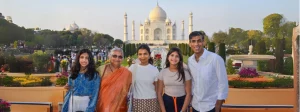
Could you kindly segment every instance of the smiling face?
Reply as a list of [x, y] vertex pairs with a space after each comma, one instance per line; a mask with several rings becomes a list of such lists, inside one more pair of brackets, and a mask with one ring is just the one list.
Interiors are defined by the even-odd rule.
[[79, 62], [81, 67], [86, 68], [88, 66], [89, 62], [89, 57], [88, 53], [82, 53], [79, 58]]
[[115, 50], [117, 51], [113, 51], [110, 57], [110, 63], [115, 66], [119, 66], [117, 67], [121, 66], [121, 63], [123, 59], [122, 52], [120, 51]]
[[145, 64], [149, 63], [150, 54], [149, 53], [146, 49], [139, 49], [138, 52], [138, 58], [141, 62], [141, 64]]
[[202, 38], [200, 37], [202, 36], [195, 36], [191, 38], [190, 41], [189, 45], [195, 54], [201, 54], [202, 51], [203, 53], [204, 48], [203, 50], [204, 43], [204, 39]]
[[171, 66], [172, 65], [177, 65], [178, 64], [180, 60], [180, 56], [179, 56], [178, 52], [175, 51], [173, 52], [168, 56], [168, 60]]

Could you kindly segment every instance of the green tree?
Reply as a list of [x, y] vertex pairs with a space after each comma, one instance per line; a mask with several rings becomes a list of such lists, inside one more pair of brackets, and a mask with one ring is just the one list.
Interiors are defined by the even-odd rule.
[[226, 68], [227, 74], [235, 74], [235, 69], [234, 69], [232, 64], [233, 62], [233, 60], [232, 59], [228, 59], [226, 63]]
[[283, 37], [279, 37], [279, 34], [283, 34], [279, 32], [281, 31], [282, 33], [283, 31], [281, 27], [285, 22], [283, 15], [281, 15], [276, 13], [266, 16], [263, 20], [263, 25], [264, 33], [270, 37], [276, 38], [275, 41], [275, 45], [276, 49], [275, 50], [276, 63], [275, 68], [275, 72], [282, 73], [283, 73], [283, 58], [284, 52], [283, 54], [284, 45], [284, 41]]
[[285, 59], [284, 66], [284, 74], [289, 75], [293, 75], [293, 61], [292, 57], [289, 57]]
[[243, 44], [241, 43], [242, 41], [247, 39], [247, 36], [246, 31], [242, 30], [244, 29], [238, 28], [230, 28], [228, 34], [228, 39], [226, 39], [226, 44], [230, 46], [233, 46], [234, 44], [238, 44], [239, 47], [243, 47]]
[[190, 50], [189, 55], [190, 56], [192, 56], [194, 53], [192, 49], [191, 48], [190, 46], [189, 48], [189, 52]]
[[256, 43], [261, 40], [262, 40], [263, 32], [262, 32], [258, 30], [249, 30], [247, 31], [248, 41], [250, 42], [250, 46], [252, 44], [254, 46], [256, 46]]
[[277, 37], [280, 30], [280, 23], [281, 25], [284, 21], [283, 20], [283, 16], [279, 14], [275, 13], [273, 14], [271, 14], [267, 16], [263, 19], [263, 27], [264, 33], [270, 36], [271, 37]]
[[213, 38], [212, 41], [217, 44], [221, 43], [225, 43], [226, 45], [226, 39], [228, 39], [228, 34], [226, 32], [220, 31], [218, 32], [213, 34]]
[[275, 68], [275, 72], [279, 73], [283, 73], [283, 69], [282, 69], [284, 65], [283, 60], [283, 55], [284, 55], [283, 51], [283, 47], [281, 43], [282, 43], [282, 39], [276, 39], [277, 47], [276, 45], [275, 54], [276, 60], [275, 64], [276, 62]]
[[122, 47], [124, 55], [124, 57], [127, 57], [126, 46], [127, 45], [123, 43], [123, 47]]
[[130, 49], [131, 53], [131, 57], [132, 56], [136, 53], [135, 50], [135, 44], [131, 44], [131, 51]]
[[37, 67], [38, 71], [41, 72], [47, 72], [46, 66], [49, 60], [50, 55], [46, 53], [41, 51], [39, 51], [35, 52], [32, 56], [33, 62], [33, 66], [36, 67]]
[[200, 30], [200, 33], [201, 31], [204, 35], [205, 33], [204, 40], [207, 44], [208, 42], [209, 44], [210, 40], [209, 38], [203, 30]]
[[117, 39], [114, 41], [114, 45], [120, 47], [121, 47], [121, 46], [123, 43], [123, 41], [119, 39]]
[[208, 51], [215, 52], [215, 43], [214, 42], [210, 42], [208, 45]]
[[187, 57], [190, 53], [191, 52], [189, 48], [190, 48], [189, 45], [190, 44], [185, 44], [186, 48], [186, 55]]
[[263, 40], [259, 41], [256, 45], [255, 48], [254, 48], [257, 54], [266, 54], [267, 50], [266, 49], [266, 45], [264, 41]]
[[289, 22], [284, 23], [280, 28], [278, 35], [278, 37], [283, 38], [285, 39], [283, 40], [285, 40], [283, 44], [284, 44], [283, 47], [284, 45], [284, 49], [286, 52], [284, 53], [288, 53], [291, 54], [292, 52], [292, 42], [293, 28], [296, 27], [296, 22], [292, 22], [288, 21]]
[[219, 45], [219, 49], [218, 53], [223, 59], [225, 63], [226, 60], [226, 54], [225, 49], [226, 51], [225, 44], [226, 43], [220, 43]]
[[4, 19], [0, 19], [0, 41], [1, 39], [0, 44], [10, 45], [8, 44], [12, 43], [17, 40], [26, 40], [26, 35], [28, 39], [32, 39], [33, 32], [29, 32], [31, 31], [25, 29], [24, 27], [20, 27], [17, 25], [13, 23], [10, 23]]

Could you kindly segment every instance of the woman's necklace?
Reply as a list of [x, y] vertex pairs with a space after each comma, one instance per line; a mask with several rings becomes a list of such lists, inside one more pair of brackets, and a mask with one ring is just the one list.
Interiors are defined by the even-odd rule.
[[[113, 71], [111, 67], [113, 65], [109, 65], [109, 67], [111, 71], [112, 73]], [[121, 67], [116, 67], [118, 68], [112, 67], [115, 68], [114, 70], [119, 69]]]
[[111, 65], [109, 65], [109, 67], [111, 71], [112, 72], [114, 71], [111, 69]]

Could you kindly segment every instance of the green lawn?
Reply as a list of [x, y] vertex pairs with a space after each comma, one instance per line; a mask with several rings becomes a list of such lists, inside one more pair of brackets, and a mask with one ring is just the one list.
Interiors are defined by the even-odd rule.
[[187, 63], [189, 56], [183, 56], [183, 61], [186, 65]]
[[[125, 57], [122, 62], [122, 66], [128, 66], [127, 59], [127, 57]], [[130, 58], [134, 59], [132, 58], [136, 59], [137, 57], [136, 53], [135, 55], [134, 55]]]

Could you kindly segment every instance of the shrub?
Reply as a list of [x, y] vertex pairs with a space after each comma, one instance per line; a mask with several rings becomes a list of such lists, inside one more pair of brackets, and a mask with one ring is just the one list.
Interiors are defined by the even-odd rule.
[[32, 56], [33, 61], [33, 65], [35, 68], [36, 66], [39, 72], [47, 72], [47, 68], [46, 67], [50, 58], [50, 55], [41, 51], [39, 51], [35, 52]]
[[17, 60], [14, 55], [10, 55], [12, 56], [7, 57], [7, 63], [9, 66], [9, 71], [12, 72], [19, 72], [20, 70], [19, 69], [19, 65], [17, 61]]
[[239, 73], [240, 77], [245, 78], [249, 78], [258, 77], [259, 76], [255, 68], [242, 68]]
[[43, 79], [42, 77], [41, 86], [51, 86], [52, 84], [51, 79], [50, 81], [50, 77], [44, 77]]
[[42, 79], [38, 77], [30, 76], [31, 75], [24, 77], [17, 77], [13, 78], [13, 81], [18, 82], [22, 85], [20, 86], [29, 87], [36, 86], [40, 86], [41, 85]]
[[68, 72], [61, 72], [63, 73], [59, 73], [55, 76], [57, 77], [56, 84], [57, 85], [61, 86], [65, 85], [68, 81], [68, 76], [69, 76]]
[[270, 87], [283, 88], [293, 88], [293, 79], [291, 78], [274, 78], [274, 81], [268, 82], [269, 81], [264, 82], [258, 81], [260, 82], [252, 82], [240, 80], [233, 80], [229, 81], [229, 85], [235, 88], [266, 88]]
[[257, 60], [257, 67], [258, 71], [266, 71], [266, 72], [270, 71], [268, 68], [268, 61], [263, 60], [259, 60], [258, 62]]
[[293, 61], [292, 57], [288, 57], [288, 59], [287, 57], [284, 63], [284, 74], [289, 75], [293, 75]]
[[232, 65], [233, 61], [232, 59], [228, 59], [226, 64], [226, 68], [227, 74], [235, 74], [236, 72]]
[[9, 70], [9, 65], [8, 64], [4, 64], [3, 66], [2, 64], [1, 71], [2, 72], [10, 71]]
[[287, 88], [293, 88], [293, 79], [289, 77], [280, 78], [276, 78], [275, 76], [273, 83], [272, 81], [272, 86], [271, 84], [272, 87]]
[[266, 49], [266, 43], [265, 42], [261, 40], [261, 41], [258, 42], [255, 46], [255, 50], [257, 54], [266, 54], [267, 50]]
[[68, 83], [68, 78], [66, 77], [61, 77], [56, 80], [56, 85], [60, 85], [61, 86], [66, 85], [67, 81]]
[[283, 56], [284, 58], [283, 47], [284, 47], [283, 44], [283, 40], [281, 39], [276, 39], [276, 44], [275, 48], [276, 46], [275, 53], [276, 60], [274, 61], [276, 61], [275, 66], [275, 72], [278, 73], [283, 73], [283, 68], [282, 70], [284, 63]]
[[208, 45], [208, 51], [215, 52], [215, 43], [214, 42], [210, 42]]
[[267, 51], [266, 54], [269, 55], [274, 55], [274, 53], [270, 51]]
[[8, 102], [4, 100], [0, 99], [0, 112], [10, 112], [11, 111], [10, 108], [11, 104]]
[[218, 54], [223, 58], [223, 59], [225, 63], [226, 57], [225, 51], [226, 47], [225, 49], [225, 43], [220, 43], [219, 48]]
[[2, 84], [5, 86], [11, 86], [13, 83], [13, 77], [9, 76], [4, 76], [4, 78], [2, 78]]
[[4, 54], [0, 51], [0, 65], [4, 65], [5, 63], [5, 58]]

